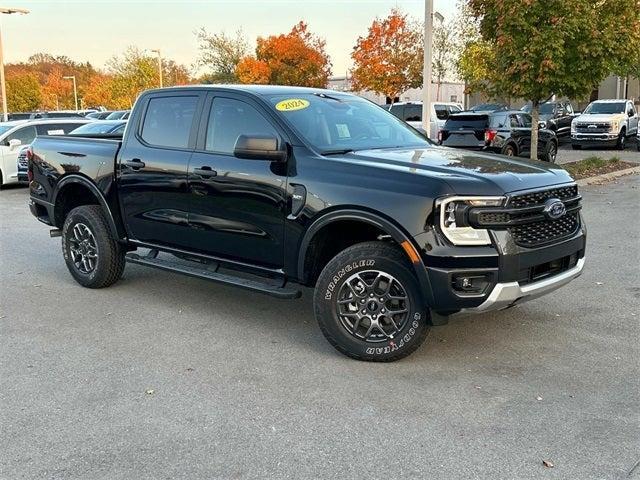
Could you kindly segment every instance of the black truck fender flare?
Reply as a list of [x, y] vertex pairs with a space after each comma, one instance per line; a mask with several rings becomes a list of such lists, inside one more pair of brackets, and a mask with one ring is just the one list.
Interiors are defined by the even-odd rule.
[[52, 204], [55, 206], [57, 202], [57, 198], [60, 192], [69, 184], [79, 184], [88, 189], [97, 199], [105, 215], [111, 232], [116, 239], [120, 239], [117, 226], [108, 204], [103, 194], [95, 184], [88, 179], [80, 175], [75, 174], [71, 174], [62, 178], [58, 183], [52, 197]]
[[315, 220], [307, 229], [301, 241], [298, 256], [297, 274], [299, 279], [305, 279], [305, 259], [311, 241], [315, 234], [330, 223], [342, 220], [355, 220], [368, 223], [384, 231], [402, 248], [412, 264], [421, 290], [428, 305], [434, 305], [433, 293], [425, 265], [412, 240], [403, 230], [391, 221], [381, 216], [371, 212], [355, 209], [342, 209], [327, 213]]

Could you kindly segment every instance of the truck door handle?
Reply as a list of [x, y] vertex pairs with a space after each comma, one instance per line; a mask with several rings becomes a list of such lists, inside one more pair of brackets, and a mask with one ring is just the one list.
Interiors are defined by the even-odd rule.
[[217, 171], [213, 170], [210, 166], [202, 166], [202, 167], [194, 169], [193, 173], [203, 178], [208, 178], [217, 176]]
[[122, 163], [127, 166], [134, 170], [137, 170], [145, 167], [145, 163], [140, 160], [141, 159], [135, 158], [130, 160], [126, 160]]

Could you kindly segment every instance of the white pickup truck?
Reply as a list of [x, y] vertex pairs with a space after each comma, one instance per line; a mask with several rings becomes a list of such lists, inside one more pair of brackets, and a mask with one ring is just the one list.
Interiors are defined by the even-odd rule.
[[632, 101], [621, 99], [614, 100], [598, 100], [589, 104], [582, 114], [573, 119], [571, 126], [571, 140], [573, 149], [579, 149], [585, 146], [614, 146], [622, 151], [625, 147], [627, 139], [632, 138], [638, 134], [639, 115]]

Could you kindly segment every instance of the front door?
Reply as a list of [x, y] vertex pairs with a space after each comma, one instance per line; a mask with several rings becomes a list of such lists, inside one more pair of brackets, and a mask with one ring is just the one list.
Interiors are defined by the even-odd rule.
[[189, 237], [191, 249], [227, 259], [273, 269], [281, 268], [283, 264], [284, 222], [286, 213], [286, 164], [262, 160], [239, 159], [232, 154], [238, 135], [269, 135], [284, 138], [283, 132], [279, 130], [264, 107], [248, 97], [226, 93], [211, 94], [206, 103], [198, 141], [198, 148], [191, 158], [189, 165], [188, 181], [191, 196], [189, 222], [192, 232]]
[[195, 143], [198, 122], [204, 97], [203, 92], [171, 92], [149, 96], [137, 109], [137, 113], [130, 121], [139, 128], [129, 134], [120, 154], [118, 168], [120, 202], [129, 238], [140, 242], [178, 248], [187, 246], [189, 201], [190, 197], [187, 185], [187, 168]]

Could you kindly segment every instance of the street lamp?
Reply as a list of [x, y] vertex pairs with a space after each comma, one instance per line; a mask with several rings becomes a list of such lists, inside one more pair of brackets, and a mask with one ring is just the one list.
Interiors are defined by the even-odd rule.
[[433, 21], [434, 17], [442, 22], [445, 18], [439, 13], [433, 11], [433, 0], [425, 0], [424, 42], [423, 75], [423, 97], [422, 120], [422, 126], [428, 138], [431, 136], [431, 88], [432, 66], [432, 51]]
[[163, 88], [163, 82], [162, 63], [162, 59], [160, 49], [151, 49], [150, 51], [154, 53], [157, 53], [158, 58], [158, 62], [159, 82], [160, 88]]
[[63, 76], [63, 79], [69, 79], [73, 81], [73, 86], [75, 105], [75, 110], [78, 111], [78, 99], [77, 94], [76, 79], [75, 75], [71, 75], [73, 76]]
[[[3, 121], [7, 122], [8, 114], [6, 96], [5, 73], [4, 67], [3, 50], [1, 32], [0, 33], [0, 88], [2, 97], [3, 109]], [[11, 14], [16, 13], [23, 14], [27, 14], [30, 12], [28, 10], [19, 8], [14, 8], [0, 7], [0, 14]]]

